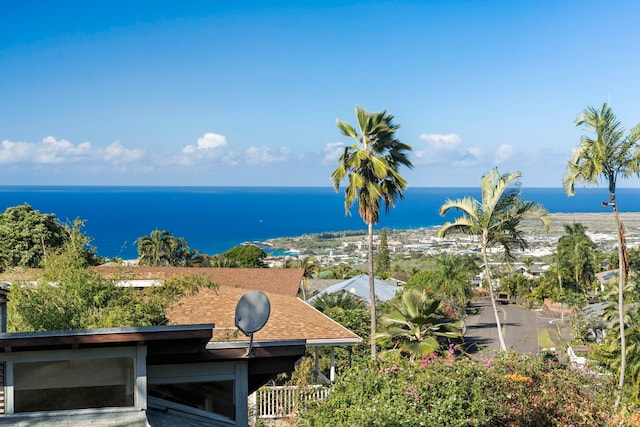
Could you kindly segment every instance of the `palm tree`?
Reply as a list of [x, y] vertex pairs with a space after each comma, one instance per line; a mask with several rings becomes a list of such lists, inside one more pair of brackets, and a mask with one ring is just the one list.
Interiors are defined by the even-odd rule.
[[580, 291], [580, 284], [586, 290], [588, 285], [592, 282], [595, 277], [594, 266], [594, 253], [596, 246], [594, 242], [586, 235], [586, 227], [580, 223], [574, 223], [573, 225], [567, 224], [564, 225], [565, 235], [560, 238], [557, 244], [559, 268], [570, 272], [575, 284], [576, 292]]
[[341, 291], [339, 292], [322, 294], [313, 300], [312, 306], [321, 312], [325, 313], [329, 309], [335, 307], [339, 307], [345, 310], [349, 310], [363, 308], [366, 306], [366, 301], [358, 296], [345, 291]]
[[283, 266], [285, 268], [291, 269], [292, 268], [300, 268], [304, 269], [304, 271], [300, 286], [302, 293], [302, 300], [306, 300], [306, 290], [308, 290], [310, 286], [310, 280], [316, 276], [320, 273], [320, 265], [315, 257], [310, 256], [302, 259], [293, 259], [293, 258], [286, 260]]
[[412, 358], [425, 356], [441, 348], [441, 342], [437, 338], [461, 338], [462, 321], [454, 321], [439, 313], [440, 301], [436, 299], [431, 299], [427, 297], [425, 292], [415, 289], [407, 289], [402, 294], [399, 302], [391, 302], [392, 309], [390, 313], [381, 317], [382, 331], [376, 335], [375, 339], [385, 347], [392, 347], [394, 351], [407, 354]]
[[157, 230], [152, 231], [149, 236], [140, 236], [134, 243], [138, 245], [139, 264], [158, 266], [168, 263], [170, 254], [175, 246], [175, 239], [168, 230]]
[[615, 194], [618, 177], [627, 178], [640, 172], [640, 153], [637, 143], [640, 138], [640, 125], [636, 125], [626, 136], [624, 129], [608, 104], [604, 103], [600, 110], [590, 106], [584, 110], [576, 120], [575, 125], [584, 127], [588, 131], [595, 133], [595, 138], [583, 135], [579, 146], [573, 150], [562, 182], [566, 192], [570, 196], [574, 195], [576, 182], [585, 185], [597, 185], [599, 178], [603, 177], [607, 181], [610, 196], [608, 202], [602, 202], [603, 207], [612, 207], [618, 233], [619, 276], [618, 289], [618, 312], [620, 328], [621, 363], [617, 397], [614, 407], [618, 408], [621, 400], [624, 384], [626, 361], [626, 343], [624, 327], [624, 289], [626, 285], [629, 265], [626, 248], [624, 228], [618, 214], [618, 206]]
[[358, 106], [355, 110], [359, 131], [349, 124], [338, 119], [337, 126], [345, 136], [352, 138], [357, 142], [345, 148], [338, 161], [339, 165], [333, 172], [331, 178], [337, 192], [341, 182], [346, 177], [348, 181], [345, 191], [345, 211], [349, 214], [352, 206], [357, 202], [359, 214], [368, 227], [368, 248], [369, 286], [371, 321], [371, 355], [375, 360], [376, 352], [376, 344], [374, 339], [376, 328], [376, 311], [374, 277], [373, 236], [373, 225], [379, 223], [380, 202], [384, 202], [386, 213], [395, 205], [397, 199], [402, 199], [408, 182], [398, 173], [399, 166], [413, 167], [407, 156], [412, 147], [397, 140], [394, 134], [400, 126], [393, 123], [393, 117], [384, 110], [376, 113], [371, 113]]
[[506, 352], [506, 346], [503, 336], [495, 298], [487, 252], [489, 248], [499, 245], [504, 249], [505, 261], [509, 263], [515, 260], [513, 249], [525, 249], [528, 245], [519, 227], [520, 223], [525, 217], [532, 217], [540, 220], [547, 230], [551, 220], [547, 210], [537, 202], [521, 200], [519, 179], [521, 175], [520, 172], [500, 174], [496, 167], [483, 176], [481, 184], [481, 202], [469, 196], [464, 198], [455, 200], [447, 200], [440, 208], [440, 213], [443, 217], [452, 209], [462, 212], [463, 216], [452, 222], [447, 222], [438, 230], [438, 236], [443, 237], [451, 232], [461, 232], [466, 234], [481, 237], [481, 248], [488, 288], [497, 327], [501, 350]]
[[447, 255], [441, 255], [434, 258], [435, 264], [434, 269], [425, 270], [418, 272], [410, 277], [406, 283], [404, 288], [409, 288], [418, 289], [426, 292], [433, 298], [441, 300], [442, 303], [448, 305], [458, 314], [463, 315], [468, 303], [472, 297], [471, 282], [471, 278], [476, 275], [479, 269], [475, 263], [473, 256]]

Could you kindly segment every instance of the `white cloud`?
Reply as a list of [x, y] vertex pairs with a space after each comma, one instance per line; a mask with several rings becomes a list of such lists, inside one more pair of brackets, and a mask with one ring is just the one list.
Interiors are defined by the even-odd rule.
[[483, 151], [476, 147], [465, 148], [460, 137], [456, 133], [442, 134], [432, 134], [422, 133], [419, 138], [426, 143], [426, 147], [422, 148], [419, 146], [413, 151], [414, 161], [415, 164], [451, 164], [457, 166], [471, 166], [481, 162]]
[[427, 146], [432, 149], [437, 151], [444, 150], [453, 150], [460, 146], [461, 142], [461, 138], [456, 134], [452, 133], [446, 134], [432, 134], [422, 133], [419, 138], [427, 143]]
[[332, 143], [328, 143], [325, 145], [324, 152], [323, 163], [327, 164], [328, 163], [336, 163], [344, 151], [344, 144], [341, 142], [334, 142]]
[[236, 164], [235, 155], [229, 148], [228, 141], [224, 135], [209, 132], [205, 134], [197, 140], [197, 145], [188, 145], [183, 148], [178, 159], [178, 164], [188, 166], [197, 163], [209, 162], [227, 164]]
[[498, 149], [495, 154], [494, 159], [494, 164], [498, 165], [504, 162], [509, 159], [514, 155], [515, 151], [514, 146], [506, 144], [502, 144]]
[[104, 149], [104, 159], [108, 161], [117, 162], [131, 162], [139, 160], [143, 157], [143, 151], [139, 149], [129, 149], [123, 146], [119, 141], [115, 141]]
[[91, 155], [91, 143], [85, 142], [75, 145], [66, 140], [59, 140], [49, 135], [40, 142], [16, 142], [4, 140], [0, 146], [0, 163], [24, 163], [47, 164], [57, 164], [77, 161], [85, 159]]
[[252, 146], [247, 149], [245, 153], [245, 162], [248, 164], [265, 164], [283, 162], [288, 159], [290, 153], [289, 149], [284, 147], [277, 149], [265, 146], [256, 147]]

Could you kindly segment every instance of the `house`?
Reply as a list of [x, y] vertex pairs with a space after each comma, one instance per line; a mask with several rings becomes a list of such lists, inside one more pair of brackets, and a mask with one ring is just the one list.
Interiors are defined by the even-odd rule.
[[[348, 292], [363, 299], [369, 304], [369, 274], [362, 274], [340, 282], [328, 287], [308, 300], [310, 304], [322, 295], [340, 292]], [[393, 298], [398, 291], [402, 290], [402, 286], [391, 285], [376, 278], [374, 279], [375, 289], [375, 294], [378, 301], [387, 301]]]
[[268, 375], [276, 375], [283, 370], [291, 371], [296, 360], [305, 353], [304, 341], [280, 343], [261, 342], [252, 355], [247, 357], [247, 347], [231, 343], [217, 345], [210, 342], [215, 327], [211, 324], [166, 326], [0, 334], [0, 363], [4, 394], [0, 411], [0, 425], [27, 426], [141, 426], [246, 426], [248, 422], [247, 394]]
[[406, 285], [410, 277], [408, 275], [400, 273], [393, 273], [390, 278], [390, 280], [394, 282], [397, 285]]
[[[158, 286], [172, 276], [202, 276], [218, 284], [218, 289], [202, 289], [196, 294], [182, 297], [167, 311], [170, 325], [146, 328], [115, 328], [81, 331], [60, 331], [19, 334], [0, 333], [0, 365], [3, 369], [6, 390], [4, 415], [0, 415], [0, 425], [20, 425], [169, 426], [246, 426], [248, 422], [248, 395], [282, 372], [293, 372], [295, 362], [304, 356], [308, 347], [355, 345], [361, 338], [296, 297], [304, 271], [281, 269], [226, 269], [151, 267], [96, 267], [104, 276], [116, 280], [119, 286]], [[235, 311], [237, 303], [249, 290], [264, 291], [270, 301], [270, 315], [266, 325], [254, 334], [251, 340], [235, 327]], [[82, 397], [85, 391], [96, 398]]]

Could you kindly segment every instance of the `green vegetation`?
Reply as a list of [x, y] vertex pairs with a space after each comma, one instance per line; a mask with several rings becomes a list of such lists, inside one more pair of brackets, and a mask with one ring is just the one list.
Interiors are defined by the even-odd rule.
[[394, 117], [383, 110], [377, 113], [371, 113], [358, 106], [355, 110], [359, 131], [347, 123], [337, 119], [337, 126], [344, 135], [356, 141], [350, 146], [346, 146], [338, 161], [339, 165], [333, 172], [331, 177], [336, 191], [345, 177], [348, 181], [345, 191], [345, 211], [350, 214], [350, 209], [357, 201], [359, 214], [368, 227], [368, 252], [371, 323], [371, 354], [375, 360], [376, 345], [373, 339], [376, 331], [376, 300], [374, 284], [373, 226], [379, 222], [380, 204], [384, 202], [386, 212], [395, 204], [397, 199], [402, 199], [408, 182], [399, 174], [400, 166], [413, 167], [407, 156], [412, 147], [399, 141], [394, 134], [400, 126], [393, 123]]
[[147, 236], [142, 236], [135, 240], [135, 243], [138, 247], [139, 265], [163, 266], [206, 266], [208, 263], [208, 257], [197, 250], [192, 251], [184, 238], [173, 236], [168, 230], [154, 230]]
[[288, 259], [284, 264], [283, 268], [300, 268], [304, 270], [301, 286], [302, 295], [302, 299], [305, 300], [307, 299], [306, 295], [310, 285], [310, 280], [313, 278], [317, 278], [320, 272], [320, 266], [316, 258], [312, 257], [306, 257], [302, 259]]
[[[71, 239], [75, 232], [83, 228], [84, 222], [76, 219], [71, 225], [62, 225], [53, 214], [42, 214], [27, 204], [23, 205], [7, 208], [4, 213], [0, 214], [0, 269], [4, 271], [13, 267], [41, 267], [50, 253], [60, 248]], [[94, 248], [89, 247], [89, 241], [87, 237], [84, 248], [77, 254], [86, 262], [93, 265], [100, 261], [96, 254]]]
[[7, 311], [9, 332], [60, 330], [108, 327], [142, 326], [161, 325], [166, 323], [165, 312], [169, 305], [184, 295], [195, 293], [201, 287], [215, 288], [214, 284], [203, 278], [175, 278], [167, 281], [161, 287], [151, 287], [141, 290], [116, 286], [116, 280], [108, 280], [92, 270], [80, 255], [84, 253], [85, 237], [77, 229], [62, 248], [48, 255], [44, 268], [36, 284], [13, 282]]
[[433, 269], [419, 272], [411, 277], [405, 286], [407, 288], [414, 288], [424, 290], [435, 298], [442, 300], [454, 309], [459, 316], [462, 316], [467, 305], [472, 296], [471, 291], [471, 278], [477, 274], [480, 270], [478, 266], [476, 257], [467, 255], [463, 256], [441, 255], [434, 258], [435, 264]]
[[527, 217], [538, 218], [547, 229], [550, 221], [549, 213], [537, 202], [521, 200], [519, 179], [521, 174], [517, 172], [500, 175], [496, 167], [483, 176], [481, 186], [482, 201], [478, 201], [471, 197], [455, 200], [447, 200], [440, 208], [440, 214], [444, 216], [452, 209], [462, 212], [463, 216], [458, 218], [453, 222], [447, 222], [439, 229], [438, 236], [443, 237], [450, 233], [457, 232], [481, 237], [481, 246], [487, 284], [495, 317], [498, 335], [502, 351], [506, 351], [500, 320], [497, 309], [487, 250], [495, 246], [501, 246], [504, 250], [505, 261], [510, 262], [514, 260], [513, 250], [527, 248], [527, 243], [519, 226], [522, 220]]
[[380, 240], [377, 251], [375, 261], [375, 275], [383, 279], [387, 278], [391, 269], [391, 261], [388, 243], [387, 229], [384, 227], [381, 233]]
[[637, 143], [640, 139], [640, 124], [635, 126], [625, 137], [625, 131], [608, 104], [604, 103], [600, 110], [593, 107], [586, 108], [575, 122], [576, 126], [582, 126], [587, 130], [595, 134], [595, 139], [588, 136], [582, 136], [580, 146], [574, 150], [567, 165], [567, 170], [563, 179], [563, 184], [567, 194], [573, 196], [576, 183], [581, 183], [587, 185], [596, 185], [602, 176], [607, 182], [610, 195], [610, 200], [602, 205], [612, 207], [618, 231], [618, 254], [619, 264], [618, 305], [621, 357], [619, 383], [619, 393], [615, 403], [616, 409], [619, 405], [622, 397], [624, 385], [626, 361], [626, 347], [624, 321], [624, 290], [626, 286], [629, 266], [626, 247], [624, 228], [618, 214], [619, 209], [615, 194], [618, 177], [626, 178], [640, 173], [640, 148]]
[[405, 426], [568, 426], [595, 427], [619, 425], [610, 410], [613, 398], [608, 381], [536, 357], [503, 353], [492, 359], [476, 361], [465, 358], [456, 358], [452, 352], [447, 352], [441, 356], [431, 354], [413, 362], [403, 361], [392, 364], [379, 361], [355, 367], [337, 378], [327, 399], [308, 403], [301, 411], [301, 424], [307, 426], [371, 426], [376, 425]]
[[407, 289], [401, 293], [399, 300], [395, 300], [390, 303], [391, 310], [380, 318], [381, 327], [375, 338], [385, 351], [382, 356], [397, 359], [401, 356], [409, 357], [410, 360], [425, 356], [438, 350], [453, 339], [461, 339], [463, 322], [455, 321], [454, 312], [447, 315], [439, 300], [429, 298], [426, 292], [413, 289]]
[[[347, 292], [339, 292], [331, 294], [324, 294], [315, 299], [312, 305], [314, 307], [361, 337], [364, 341], [348, 349], [339, 347], [335, 349], [335, 360], [338, 371], [344, 371], [350, 367], [350, 362], [354, 362], [358, 364], [369, 360], [371, 354], [367, 351], [369, 346], [368, 341], [370, 330], [369, 310], [364, 300]], [[324, 372], [328, 372], [330, 355], [327, 349], [321, 349], [320, 354], [320, 369]]]
[[565, 235], [560, 238], [557, 246], [558, 264], [559, 271], [564, 282], [573, 283], [576, 292], [582, 291], [592, 291], [591, 286], [595, 278], [595, 253], [596, 245], [586, 234], [586, 227], [579, 223], [575, 223], [572, 225], [565, 225]]
[[266, 266], [263, 261], [267, 255], [262, 249], [254, 245], [248, 244], [247, 245], [235, 246], [223, 254], [224, 258], [230, 261], [237, 267], [250, 268], [261, 268]]

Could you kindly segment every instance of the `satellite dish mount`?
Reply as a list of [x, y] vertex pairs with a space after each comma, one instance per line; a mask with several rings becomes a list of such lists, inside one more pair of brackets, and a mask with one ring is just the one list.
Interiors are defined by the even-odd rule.
[[247, 356], [252, 355], [253, 341], [253, 334], [263, 328], [270, 316], [270, 302], [267, 296], [264, 292], [257, 290], [252, 290], [243, 295], [236, 305], [235, 316], [235, 326], [247, 336], [250, 338], [249, 346]]

